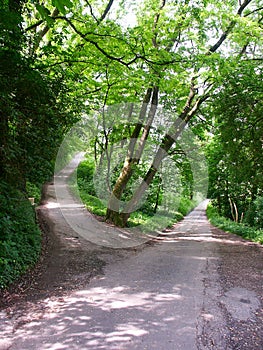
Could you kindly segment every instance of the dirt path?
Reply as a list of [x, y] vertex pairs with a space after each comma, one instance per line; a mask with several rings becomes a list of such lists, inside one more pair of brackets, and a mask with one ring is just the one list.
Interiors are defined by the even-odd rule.
[[[92, 243], [70, 227], [57, 203], [53, 183], [46, 188], [46, 201], [38, 212], [40, 222], [46, 233], [46, 248], [38, 268], [24, 278], [4, 296], [0, 313], [0, 349], [30, 349], [35, 350], [54, 349], [163, 349], [167, 350], [224, 349], [259, 350], [263, 348], [262, 274], [263, 260], [263, 250], [261, 246], [244, 241], [236, 236], [227, 234], [210, 226], [205, 217], [205, 203], [197, 208], [183, 221], [153, 240], [143, 242], [125, 249], [114, 249]], [[118, 242], [126, 242], [129, 237], [118, 232]], [[83, 212], [83, 208], [75, 205], [71, 210]], [[70, 203], [63, 202], [63, 206], [69, 211]], [[116, 242], [113, 236], [113, 240], [107, 237], [107, 242]], [[115, 233], [110, 229], [109, 235]]]

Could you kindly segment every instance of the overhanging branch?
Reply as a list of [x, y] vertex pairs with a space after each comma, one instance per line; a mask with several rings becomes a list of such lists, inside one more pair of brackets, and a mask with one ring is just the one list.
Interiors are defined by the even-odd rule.
[[[209, 54], [214, 52], [221, 46], [237, 23], [238, 22], [234, 20], [232, 21], [231, 21], [228, 27], [225, 32], [224, 32], [216, 43], [209, 48], [208, 53]], [[252, 0], [245, 0], [243, 4], [242, 3], [237, 12], [238, 17], [239, 16], [241, 16], [245, 8], [249, 5]]]

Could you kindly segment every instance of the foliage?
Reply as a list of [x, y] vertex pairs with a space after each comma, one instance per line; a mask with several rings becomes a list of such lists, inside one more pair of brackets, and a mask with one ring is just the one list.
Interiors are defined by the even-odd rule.
[[[209, 99], [210, 104], [215, 94], [220, 91], [229, 69], [233, 72], [238, 65], [251, 60], [261, 60], [262, 29], [261, 25], [262, 9], [258, 0], [241, 2], [233, 1], [217, 2], [213, 0], [196, 2], [192, 1], [177, 2], [156, 0], [139, 2], [133, 7], [131, 2], [121, 3], [115, 8], [112, 1], [91, 2], [87, 3], [67, 0], [45, 0], [40, 4], [36, 1], [26, 3], [24, 15], [24, 25], [30, 45], [27, 51], [30, 57], [35, 57], [35, 66], [50, 78], [55, 76], [66, 82], [71, 98], [75, 96], [82, 107], [82, 112], [88, 115], [90, 111], [121, 102], [132, 102], [145, 101], [146, 91], [157, 91], [158, 98], [146, 104], [161, 104], [173, 114], [168, 127], [159, 135], [157, 145], [164, 146], [166, 150], [174, 150], [166, 133], [169, 128], [176, 129], [176, 121], [178, 117], [194, 126], [200, 138], [204, 135], [203, 123], [195, 118]], [[149, 182], [151, 192], [161, 187], [160, 181], [154, 180], [156, 172], [150, 164], [140, 164], [136, 161], [131, 161], [127, 177], [115, 176], [116, 183], [112, 188], [112, 196], [119, 199], [123, 196], [131, 198], [131, 206], [143, 196], [143, 181]], [[99, 137], [93, 141], [96, 154], [99, 146], [100, 151], [110, 153], [110, 145], [124, 132], [113, 124], [107, 128], [104, 117], [95, 120]], [[141, 141], [155, 138], [154, 123], [150, 123], [147, 133], [144, 125], [136, 135], [139, 144], [144, 145]], [[190, 171], [184, 173], [185, 190], [189, 196], [193, 196]], [[132, 10], [136, 19], [134, 24], [126, 24], [128, 10]], [[141, 182], [138, 186], [138, 191], [131, 185], [140, 173]], [[123, 168], [119, 167], [119, 176], [123, 173]], [[247, 71], [242, 74], [246, 77], [250, 72]], [[127, 218], [123, 217], [122, 221], [124, 225]], [[110, 211], [106, 214], [111, 219]], [[151, 181], [156, 181], [152, 187]]]
[[235, 222], [222, 216], [220, 216], [216, 208], [209, 204], [207, 210], [207, 214], [208, 218], [212, 225], [213, 225], [227, 232], [233, 233], [238, 235], [244, 238], [245, 239], [249, 240], [263, 244], [263, 230], [248, 226], [244, 224]]
[[[180, 210], [184, 215], [192, 205], [191, 199], [194, 195], [194, 183], [191, 165], [182, 152], [177, 153], [176, 141], [183, 129], [190, 126], [201, 141], [206, 142], [210, 124], [215, 135], [207, 151], [210, 167], [210, 194], [216, 199], [220, 212], [230, 217], [235, 206], [240, 220], [252, 206], [257, 213], [254, 222], [258, 220], [259, 205], [255, 200], [263, 195], [262, 172], [262, 50], [262, 6], [259, 0], [230, 1], [173, 1], [147, 0], [135, 2], [92, 1], [62, 0], [3, 0], [0, 6], [0, 178], [16, 189], [28, 190], [28, 195], [37, 195], [37, 188], [52, 175], [57, 152], [64, 135], [81, 116], [85, 116], [90, 126], [88, 150], [92, 147], [96, 165], [106, 156], [107, 162], [105, 169], [108, 191], [115, 195], [114, 190], [119, 186], [118, 198], [135, 203], [145, 196], [146, 200], [141, 212], [134, 213], [138, 220], [145, 221], [145, 215], [154, 215], [156, 222], [166, 215], [172, 218], [179, 215], [174, 208], [180, 204]], [[80, 166], [78, 183], [81, 191], [93, 210], [104, 214], [104, 208], [97, 200], [92, 178], [94, 166], [88, 159], [85, 164]], [[172, 170], [164, 181], [162, 172], [157, 171], [161, 161], [160, 153], [163, 149], [172, 157], [178, 169], [183, 191], [175, 184]], [[117, 143], [132, 145], [132, 138], [136, 139], [136, 155], [131, 147], [115, 167], [115, 171], [109, 174], [107, 166], [111, 158], [112, 146]], [[134, 104], [140, 102], [141, 110], [137, 109], [127, 123], [121, 123], [125, 112], [119, 106], [119, 102]], [[61, 155], [59, 167], [63, 167], [67, 160], [66, 155], [74, 151], [83, 136], [79, 136], [66, 146]], [[160, 105], [170, 113], [168, 118], [155, 112], [153, 107]], [[151, 162], [147, 157], [147, 140], [154, 152]], [[107, 105], [117, 105], [111, 115], [104, 114]], [[136, 19], [134, 23], [127, 23], [129, 9]], [[127, 218], [120, 218], [123, 208], [119, 207], [118, 220], [125, 225]], [[173, 189], [165, 196], [164, 187], [167, 182]], [[9, 220], [4, 216], [5, 232], [9, 232]], [[146, 182], [149, 189], [146, 195], [141, 189]], [[167, 207], [172, 207], [172, 213], [166, 211]], [[126, 162], [128, 158], [129, 167], [124, 169]], [[127, 170], [127, 177], [120, 177]], [[11, 204], [4, 204], [7, 211]], [[196, 159], [197, 168], [202, 168]], [[32, 258], [36, 254], [32, 248]]]
[[75, 154], [79, 153], [81, 150], [84, 151], [86, 147], [82, 140], [80, 136], [76, 135], [70, 130], [66, 135], [66, 136], [60, 146], [56, 155], [55, 170], [54, 168], [55, 173], [57, 173], [63, 169], [66, 165], [68, 165], [71, 160]]
[[78, 107], [73, 109], [72, 99], [69, 85], [63, 82], [64, 75], [62, 70], [56, 70], [56, 75], [48, 74], [40, 69], [40, 65], [36, 57], [30, 57], [27, 49], [30, 44], [29, 39], [23, 31], [22, 24], [24, 20], [21, 15], [23, 3], [10, 0], [9, 5], [0, 15], [1, 42], [0, 47], [0, 111], [1, 115], [0, 126], [1, 132], [0, 159], [1, 177], [13, 185], [25, 189], [25, 182], [29, 181], [36, 184], [40, 184], [47, 180], [52, 174], [57, 150], [62, 140], [64, 133], [77, 121]]
[[28, 198], [34, 198], [34, 204], [39, 204], [41, 199], [41, 188], [40, 186], [30, 182], [26, 182], [26, 193]]
[[196, 205], [197, 203], [190, 199], [185, 197], [182, 197], [180, 201], [180, 204], [178, 210], [183, 216], [187, 215]]
[[40, 198], [40, 188], [43, 183], [52, 176], [57, 150], [62, 140], [64, 133], [76, 122], [79, 111], [76, 104], [73, 112], [73, 101], [69, 85], [63, 82], [64, 75], [61, 69], [56, 71], [56, 75], [49, 74], [41, 70], [39, 61], [30, 52], [30, 39], [23, 30], [25, 5], [29, 2], [25, 0], [9, 0], [1, 4], [0, 19], [0, 119], [0, 180], [1, 184], [0, 193], [1, 204], [0, 211], [1, 220], [0, 224], [1, 287], [5, 286], [36, 261], [40, 251], [40, 234], [35, 221], [34, 209], [25, 196], [34, 197], [37, 203]]
[[88, 158], [80, 163], [77, 169], [77, 178], [78, 186], [81, 191], [81, 192], [86, 193], [92, 196], [95, 196], [96, 194], [94, 186], [94, 178], [93, 180], [95, 170], [95, 166], [94, 161], [90, 158]]
[[[173, 225], [175, 222], [179, 221], [195, 207], [196, 203], [193, 201], [185, 197], [177, 198], [174, 202], [174, 208], [178, 207], [178, 211], [174, 210], [169, 212], [164, 208], [162, 213], [162, 201], [160, 198], [160, 209], [156, 216], [153, 209], [155, 205], [155, 196], [151, 197], [158, 189], [152, 184], [153, 189], [149, 193], [143, 205], [136, 211], [132, 213], [128, 223], [129, 227], [132, 227], [140, 225], [147, 225], [147, 220], [152, 220], [152, 216], [155, 215], [155, 219], [151, 224], [151, 229], [153, 230], [159, 226], [163, 222], [167, 222], [167, 214], [169, 217], [169, 226]], [[74, 188], [74, 184], [70, 184], [74, 193], [78, 189], [80, 196], [81, 199], [89, 211], [96, 215], [105, 217], [107, 208], [107, 204], [98, 198], [94, 186], [95, 163], [89, 155], [86, 160], [82, 161], [77, 168], [77, 184], [78, 188]], [[122, 198], [126, 201], [130, 193], [126, 192], [127, 197]]]
[[257, 197], [250, 205], [248, 210], [244, 218], [244, 222], [259, 229], [263, 229], [263, 197]]
[[37, 261], [41, 248], [41, 234], [35, 221], [35, 214], [31, 204], [24, 196], [23, 194], [15, 189], [10, 187], [7, 183], [1, 182], [0, 185], [0, 254], [0, 288], [4, 288], [10, 283], [14, 281], [19, 275], [23, 273]]
[[81, 199], [85, 205], [88, 210], [94, 214], [100, 216], [104, 217], [106, 214], [106, 208], [105, 204], [102, 203], [100, 199], [94, 196], [90, 195], [84, 190], [82, 189], [86, 187], [81, 187], [79, 190]]
[[55, 95], [57, 88], [54, 82], [43, 79], [39, 73], [31, 69], [23, 59], [4, 50], [0, 55], [0, 68], [1, 83], [0, 108], [2, 112], [8, 120], [8, 129], [3, 137], [5, 141], [5, 151], [3, 158], [5, 179], [16, 182], [20, 179], [27, 179], [32, 182], [38, 183], [42, 183], [50, 177], [53, 171], [53, 161], [55, 157], [57, 149], [62, 139], [63, 133], [67, 127], [67, 120], [57, 105]]
[[[250, 218], [252, 213], [251, 204], [257, 196], [262, 196], [263, 188], [262, 174], [263, 170], [262, 143], [262, 131], [263, 127], [262, 118], [262, 105], [259, 101], [263, 99], [262, 80], [262, 67], [252, 62], [244, 62], [239, 66], [229, 71], [215, 100], [210, 113], [213, 115], [216, 134], [207, 148], [207, 154], [209, 162], [210, 172], [210, 197], [216, 200], [216, 204], [221, 214], [233, 219], [236, 215], [239, 222], [246, 215], [250, 207]], [[235, 215], [233, 215], [233, 205], [235, 208]]]

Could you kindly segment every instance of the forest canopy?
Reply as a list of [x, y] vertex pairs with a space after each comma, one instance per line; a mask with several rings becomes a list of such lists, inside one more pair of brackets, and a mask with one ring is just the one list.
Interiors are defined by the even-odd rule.
[[[130, 199], [124, 214], [117, 206], [112, 212], [110, 203], [116, 198], [120, 199], [133, 174], [135, 168], [140, 166], [140, 160], [148, 140], [156, 140], [156, 154], [144, 170], [143, 181], [149, 185], [155, 177], [164, 158], [161, 152], [174, 153], [177, 141], [186, 125], [190, 126], [201, 142], [210, 142], [209, 136], [214, 135], [211, 148], [219, 149], [230, 158], [229, 171], [237, 154], [235, 147], [244, 137], [249, 139], [240, 150], [240, 160], [250, 152], [256, 157], [261, 144], [260, 134], [260, 102], [262, 70], [262, 7], [258, 0], [228, 1], [222, 3], [214, 1], [100, 1], [46, 0], [19, 1], [7, 0], [2, 3], [1, 20], [1, 153], [0, 166], [3, 179], [23, 189], [27, 181], [41, 184], [51, 175], [57, 150], [65, 134], [75, 122], [85, 116], [90, 116], [94, 129], [102, 128], [103, 132], [99, 139], [93, 140], [95, 162], [118, 139], [130, 139], [126, 155], [115, 184], [108, 190], [112, 192], [107, 213], [107, 219], [125, 225], [138, 200], [145, 192], [142, 183]], [[102, 116], [94, 120], [97, 111], [118, 103], [136, 104], [141, 106], [129, 127], [106, 127]], [[161, 106], [171, 117], [166, 128], [156, 129], [157, 110]], [[251, 187], [252, 201], [260, 192], [260, 181], [256, 175]], [[211, 188], [221, 209], [222, 197], [232, 197], [226, 193], [217, 195]], [[236, 114], [237, 104], [242, 111], [235, 121], [230, 116]], [[247, 167], [262, 163], [257, 159], [252, 159]], [[241, 132], [240, 124], [246, 124], [246, 132]], [[221, 169], [212, 170], [214, 175]], [[210, 181], [212, 188], [217, 184]]]

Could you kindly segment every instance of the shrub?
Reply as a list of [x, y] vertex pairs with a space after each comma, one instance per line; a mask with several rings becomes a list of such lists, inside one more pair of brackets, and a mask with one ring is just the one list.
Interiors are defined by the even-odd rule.
[[35, 203], [38, 204], [39, 204], [41, 197], [41, 191], [40, 186], [38, 186], [30, 182], [27, 182], [26, 185], [26, 191], [29, 198], [31, 197], [35, 199]]
[[263, 229], [263, 197], [257, 197], [251, 204], [245, 216], [245, 222], [249, 224], [250, 226], [254, 226], [259, 229]]
[[81, 192], [86, 193], [92, 196], [95, 196], [96, 194], [93, 181], [93, 177], [95, 169], [95, 166], [94, 161], [88, 158], [80, 163], [77, 169], [77, 180], [78, 186]]
[[194, 201], [190, 199], [185, 197], [181, 197], [181, 198], [178, 210], [183, 216], [187, 215], [196, 205], [195, 201]]
[[238, 235], [244, 238], [245, 239], [249, 240], [263, 244], [263, 230], [258, 229], [255, 227], [250, 227], [244, 224], [235, 222], [227, 218], [220, 216], [216, 208], [209, 204], [206, 212], [209, 220], [211, 224], [227, 232], [233, 233]]
[[0, 268], [0, 288], [4, 288], [23, 273], [37, 261], [41, 248], [41, 233], [35, 221], [35, 212], [30, 202], [26, 199], [22, 193], [10, 187], [1, 181], [0, 186]]

